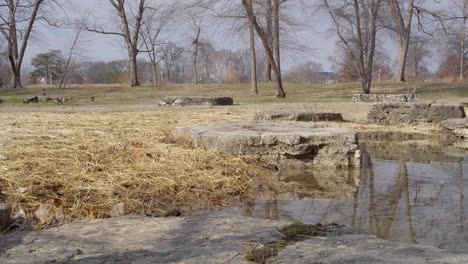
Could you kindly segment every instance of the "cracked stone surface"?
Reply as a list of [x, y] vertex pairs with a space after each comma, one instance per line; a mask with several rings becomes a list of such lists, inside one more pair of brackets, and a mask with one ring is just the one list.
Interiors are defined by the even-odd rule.
[[307, 121], [311, 122], [328, 121], [343, 121], [343, 117], [341, 113], [318, 113], [307, 111], [264, 111], [255, 113], [254, 120], [274, 120], [297, 121]]
[[450, 119], [442, 122], [441, 125], [444, 130], [445, 134], [445, 136], [449, 137], [453, 142], [454, 147], [462, 148], [464, 149], [468, 149], [468, 118], [463, 118], [465, 119]]
[[387, 102], [415, 102], [419, 101], [418, 96], [413, 94], [354, 94], [352, 98], [353, 103], [366, 103]]
[[369, 123], [386, 124], [415, 123], [420, 122], [439, 123], [445, 120], [451, 119], [464, 118], [466, 117], [464, 107], [460, 104], [449, 104], [427, 103], [420, 102], [412, 103], [400, 103], [394, 102], [392, 103], [378, 103], [374, 104], [368, 114], [368, 119]]
[[186, 127], [177, 127], [173, 134], [174, 139], [191, 142], [196, 147], [203, 148], [209, 150], [235, 154], [254, 155], [260, 155], [267, 163], [294, 168], [307, 168], [319, 166], [344, 167], [359, 166], [359, 159], [360, 155], [357, 145], [356, 135], [350, 128], [330, 127], [325, 127], [321, 125], [305, 123], [279, 122], [257, 121], [259, 122], [205, 124]]
[[[220, 212], [205, 212], [179, 218], [124, 217], [102, 220], [81, 221], [48, 230], [32, 232], [20, 232], [2, 236], [0, 240], [0, 264], [56, 263], [231, 263], [248, 263], [244, 257], [246, 253], [257, 245], [280, 240], [281, 236], [275, 229], [288, 223], [282, 221], [257, 219], [240, 216], [233, 209]], [[399, 263], [403, 260], [409, 263], [468, 263], [468, 254], [456, 254], [430, 247], [397, 243], [380, 240], [373, 236], [344, 228], [340, 228], [325, 238], [314, 238], [288, 246], [280, 252], [276, 258], [270, 259], [268, 263]]]
[[159, 101], [159, 105], [164, 106], [174, 106], [197, 105], [207, 105], [211, 106], [222, 105], [233, 105], [233, 98], [227, 97], [213, 97], [191, 96], [167, 96]]

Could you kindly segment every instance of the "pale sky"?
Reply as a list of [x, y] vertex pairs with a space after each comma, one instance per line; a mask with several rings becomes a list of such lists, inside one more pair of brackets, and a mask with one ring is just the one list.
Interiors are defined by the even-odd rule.
[[[314, 16], [307, 17], [307, 26], [297, 34], [301, 43], [310, 50], [304, 53], [296, 54], [293, 52], [284, 51], [284, 62], [286, 69], [289, 65], [310, 60], [321, 63], [325, 70], [330, 70], [330, 64], [328, 58], [334, 53], [336, 40], [334, 35], [328, 31], [328, 18]], [[99, 34], [86, 33], [87, 43], [83, 52], [88, 59], [95, 60], [103, 60], [108, 61], [126, 58], [125, 50], [120, 47], [119, 37], [99, 35]], [[25, 62], [27, 67], [32, 57], [39, 53], [54, 49], [62, 50], [66, 53], [72, 38], [70, 31], [53, 28], [46, 28], [39, 26], [36, 29], [39, 35], [40, 41], [32, 41], [28, 49]], [[227, 30], [221, 29], [215, 26], [208, 26], [202, 37], [213, 42], [218, 49], [225, 48], [232, 49], [247, 48], [248, 42], [247, 36], [234, 36]], [[86, 10], [90, 10], [97, 17], [109, 17], [110, 5], [107, 0], [69, 0], [69, 2], [78, 12], [85, 13]], [[188, 38], [187, 33], [183, 32], [176, 35], [183, 40]], [[138, 57], [144, 59], [144, 53]], [[186, 29], [189, 33], [191, 29]]]
[[[304, 26], [297, 34], [297, 42], [306, 47], [308, 51], [300, 53], [284, 51], [283, 58], [283, 67], [287, 69], [291, 65], [308, 61], [309, 60], [323, 64], [323, 70], [328, 71], [332, 70], [329, 58], [336, 53], [336, 43], [337, 39], [333, 32], [329, 32], [330, 24], [327, 14], [318, 14], [311, 12], [299, 12]], [[88, 59], [95, 60], [103, 60], [108, 61], [126, 58], [125, 50], [121, 47], [119, 37], [102, 35], [90, 33], [86, 33], [87, 43], [83, 49], [83, 53]], [[71, 41], [71, 36], [70, 31], [51, 28], [46, 29], [37, 27], [41, 42], [31, 42], [26, 57], [26, 66], [30, 63], [30, 59], [38, 53], [45, 52], [52, 49], [57, 49], [62, 50], [66, 53]], [[211, 23], [204, 32], [202, 38], [207, 39], [214, 43], [218, 49], [225, 48], [234, 49], [247, 48], [248, 42], [247, 36], [232, 36], [230, 32]], [[67, 0], [77, 10], [77, 14], [69, 14], [72, 16], [90, 10], [95, 17], [108, 18], [110, 14], [110, 5], [107, 0]], [[173, 34], [179, 39], [172, 39], [172, 41], [184, 42], [191, 38], [186, 34], [191, 30], [183, 27]], [[387, 40], [384, 44], [384, 49], [389, 54], [390, 58], [394, 58], [396, 53], [396, 43]], [[139, 59], [145, 59], [145, 54], [140, 54]], [[388, 64], [393, 65], [393, 60]], [[107, 25], [112, 22], [106, 21]]]

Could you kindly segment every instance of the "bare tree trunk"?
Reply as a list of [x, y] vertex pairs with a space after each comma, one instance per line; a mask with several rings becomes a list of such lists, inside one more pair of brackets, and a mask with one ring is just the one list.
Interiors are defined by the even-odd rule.
[[157, 85], [159, 80], [158, 79], [158, 67], [156, 63], [151, 63], [152, 69], [153, 81], [153, 85]]
[[[369, 94], [371, 90], [373, 67], [373, 62], [375, 53], [378, 13], [382, 0], [373, 0], [365, 1], [355, 0], [352, 2], [347, 2], [345, 7], [353, 8], [355, 14], [347, 14], [344, 16], [342, 12], [336, 11], [330, 4], [328, 0], [323, 0], [324, 6], [327, 10], [335, 26], [336, 32], [349, 53], [358, 70], [361, 82], [361, 86], [365, 94]], [[347, 33], [356, 36], [351, 41], [346, 34]], [[345, 32], [344, 29], [349, 27], [350, 32]]]
[[[6, 0], [4, 5], [8, 7], [8, 18], [0, 14], [1, 21], [9, 21], [5, 23], [4, 27], [0, 27], [0, 32], [6, 40], [8, 44], [8, 57], [13, 75], [10, 86], [14, 88], [22, 87], [21, 78], [21, 70], [24, 57], [32, 30], [39, 12], [40, 7], [46, 0], [36, 0], [27, 7], [18, 1], [10, 0]], [[19, 8], [32, 8], [30, 16], [28, 17], [17, 18], [17, 15], [21, 12]], [[28, 21], [26, 29], [24, 31], [20, 31], [17, 27], [17, 21], [25, 22]], [[22, 39], [21, 46], [19, 46], [18, 39], [18, 32]]]
[[394, 77], [394, 81], [401, 82], [405, 82], [406, 80], [405, 71], [406, 73], [406, 64], [409, 46], [409, 39], [404, 38], [399, 40], [399, 54], [395, 70]]
[[466, 30], [467, 10], [468, 4], [468, 0], [463, 0], [463, 13], [462, 24], [461, 35], [461, 39], [460, 62], [460, 80], [464, 80], [465, 57], [465, 42]]
[[198, 75], [197, 63], [198, 59], [199, 47], [199, 40], [201, 28], [199, 26], [196, 33], [196, 38], [194, 39], [194, 43], [195, 47], [193, 53], [193, 72], [194, 84], [198, 84], [199, 80]]
[[64, 68], [63, 73], [60, 79], [59, 86], [58, 88], [60, 89], [64, 87], [64, 83], [69, 71], [71, 65], [74, 58], [75, 52], [78, 46], [80, 37], [85, 27], [86, 20], [83, 20], [80, 25], [76, 28], [75, 35], [72, 44], [70, 48], [69, 54]]
[[397, 25], [396, 29], [398, 37], [399, 43], [399, 54], [398, 59], [395, 70], [394, 77], [394, 81], [402, 82], [406, 81], [405, 75], [405, 71], [410, 40], [411, 34], [411, 29], [413, 13], [414, 5], [414, 0], [410, 0], [408, 4], [408, 9], [406, 15], [406, 22], [403, 17], [401, 8], [398, 0], [389, 1], [391, 11]]
[[285, 98], [286, 96], [283, 87], [280, 70], [277, 66], [277, 62], [275, 60], [274, 56], [274, 52], [272, 48], [268, 42], [268, 39], [266, 35], [264, 30], [260, 27], [256, 20], [256, 17], [254, 13], [252, 4], [252, 0], [242, 0], [242, 3], [247, 13], [248, 17], [253, 24], [256, 31], [262, 42], [267, 54], [267, 56], [272, 66], [272, 68], [276, 78], [276, 82], [277, 86], [276, 95], [277, 98]]
[[255, 41], [255, 37], [254, 26], [252, 21], [251, 19], [249, 24], [250, 42], [250, 46], [251, 66], [251, 89], [252, 93], [254, 96], [258, 96], [257, 75], [257, 68], [256, 70], [257, 65], [256, 56]]
[[11, 83], [10, 87], [15, 88], [20, 88], [24, 86], [22, 86], [21, 77], [21, 71], [17, 69], [15, 70], [17, 71], [13, 71], [13, 74]]
[[[126, 0], [108, 0], [115, 10], [119, 16], [121, 25], [120, 32], [107, 31], [97, 27], [91, 28], [85, 27], [88, 31], [101, 34], [114, 35], [122, 37], [125, 41], [127, 49], [128, 61], [129, 68], [128, 77], [128, 83], [129, 87], [138, 86], [140, 85], [138, 76], [137, 63], [138, 47], [143, 17], [145, 9], [145, 0], [139, 0], [138, 7], [135, 8], [136, 12], [128, 12], [135, 15], [134, 20], [130, 21], [127, 16], [126, 5]], [[133, 32], [131, 31], [131, 27], [133, 28]], [[129, 8], [133, 10], [133, 8]]]
[[[274, 40], [275, 58], [278, 71], [278, 77], [282, 82], [281, 65], [281, 61], [280, 38], [279, 17], [280, 7], [279, 0], [274, 0], [273, 12], [274, 14], [274, 32], [273, 37], [274, 35]], [[281, 91], [277, 90], [277, 96], [281, 94]], [[283, 96], [278, 96], [281, 97]]]
[[[272, 15], [273, 11], [272, 0], [266, 0], [265, 7], [266, 32], [265, 32], [268, 39], [268, 44], [269, 42], [270, 47], [273, 47], [273, 19]], [[272, 76], [272, 66], [269, 60], [265, 60], [264, 65], [264, 81], [267, 82], [271, 82], [273, 81]], [[268, 53], [267, 55], [265, 50], [265, 54], [268, 59]]]
[[129, 52], [129, 87], [140, 86], [140, 83], [138, 75], [137, 56], [137, 49], [133, 47], [131, 47], [131, 49]]

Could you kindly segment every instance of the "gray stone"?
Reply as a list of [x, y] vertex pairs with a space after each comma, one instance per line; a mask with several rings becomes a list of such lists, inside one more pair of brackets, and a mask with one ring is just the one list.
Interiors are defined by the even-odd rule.
[[452, 131], [461, 130], [460, 132], [460, 136], [468, 137], [468, 119], [466, 118], [460, 119], [462, 118], [458, 119], [452, 119], [446, 120], [441, 123], [441, 126], [446, 129]]
[[177, 141], [191, 142], [196, 147], [204, 148], [208, 150], [235, 154], [254, 155], [260, 155], [267, 163], [295, 168], [305, 168], [319, 166], [348, 167], [359, 166], [359, 152], [355, 133], [350, 128], [326, 127], [317, 124], [303, 123], [257, 121], [249, 123], [225, 123], [198, 125], [187, 127], [177, 127], [172, 136]]
[[402, 243], [384, 241], [373, 236], [365, 234], [352, 233], [350, 234], [334, 235], [328, 236], [324, 239], [311, 239], [300, 242], [288, 247], [284, 250], [280, 251], [278, 255], [272, 263], [281, 264], [301, 264], [318, 263], [337, 264], [341, 263], [354, 264], [369, 264], [380, 263], [387, 264], [410, 263], [414, 264], [445, 263], [467, 263], [468, 259], [468, 254], [461, 254], [451, 253], [428, 246], [414, 245], [410, 245]]
[[419, 102], [417, 103], [378, 103], [374, 104], [368, 114], [368, 121], [372, 123], [383, 124], [415, 123], [420, 122], [438, 123], [445, 120], [456, 118], [465, 118], [466, 116], [463, 106], [459, 104], [448, 104], [426, 103]]
[[[186, 217], [174, 218], [125, 217], [101, 220], [81, 221], [38, 232], [19, 232], [3, 236], [0, 240], [0, 264], [59, 263], [201, 263], [236, 263], [249, 264], [244, 255], [254, 248], [260, 248], [262, 244], [281, 240], [282, 236], [276, 229], [289, 223], [284, 221], [256, 219], [238, 215], [234, 210], [220, 212], [207, 212], [194, 214]], [[456, 254], [430, 247], [385, 241], [370, 235], [344, 228], [336, 228], [325, 238], [313, 238], [288, 246], [280, 251], [279, 255], [268, 263], [401, 263], [401, 262], [417, 264], [428, 263], [468, 263], [468, 254], [464, 253]]]
[[314, 122], [325, 121], [343, 121], [343, 117], [341, 113], [318, 113], [307, 111], [265, 111], [261, 112], [256, 112], [254, 119], [257, 120], [274, 120], [297, 121], [310, 121]]
[[11, 210], [11, 206], [5, 203], [1, 202], [0, 203], [0, 233], [8, 228], [10, 222]]
[[164, 106], [174, 106], [197, 105], [208, 105], [212, 106], [229, 105], [233, 105], [233, 99], [229, 97], [212, 97], [190, 96], [167, 96], [159, 101], [159, 105]]
[[444, 131], [445, 136], [454, 142], [453, 146], [466, 149], [468, 149], [468, 119], [464, 118], [466, 119], [453, 119], [447, 120], [442, 122], [441, 125]]
[[353, 103], [366, 103], [387, 102], [415, 102], [419, 101], [418, 96], [414, 94], [354, 94], [352, 98]]

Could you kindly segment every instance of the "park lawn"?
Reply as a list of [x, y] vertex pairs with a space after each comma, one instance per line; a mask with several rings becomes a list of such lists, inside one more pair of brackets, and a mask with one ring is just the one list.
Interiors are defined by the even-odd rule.
[[[30, 228], [48, 227], [86, 218], [102, 218], [109, 217], [114, 206], [123, 202], [127, 214], [162, 216], [177, 212], [188, 213], [199, 210], [233, 206], [244, 200], [251, 199], [255, 196], [255, 186], [274, 173], [255, 157], [221, 154], [193, 148], [185, 144], [175, 144], [169, 140], [171, 131], [177, 126], [226, 121], [251, 121], [256, 111], [288, 109], [343, 113], [346, 123], [331, 123], [327, 125], [352, 127], [355, 131], [384, 130], [430, 133], [438, 133], [438, 127], [431, 125], [381, 127], [364, 123], [370, 105], [350, 103], [352, 94], [359, 92], [359, 84], [339, 84], [335, 86], [285, 84], [287, 99], [275, 99], [273, 84], [261, 84], [259, 97], [250, 96], [248, 85], [177, 85], [145, 86], [133, 88], [115, 85], [75, 86], [64, 89], [45, 88], [48, 97], [74, 97], [72, 101], [63, 105], [48, 103], [22, 105], [22, 99], [37, 95], [41, 97], [42, 87], [36, 86], [18, 89], [0, 89], [0, 98], [8, 102], [0, 106], [0, 154], [7, 156], [9, 160], [0, 161], [0, 191], [7, 195], [8, 203], [12, 204], [16, 215], [38, 220], [37, 211], [46, 209], [45, 217]], [[468, 86], [463, 83], [421, 83], [414, 85], [418, 94], [425, 100], [468, 102]], [[161, 107], [157, 105], [158, 99], [167, 95], [182, 95], [233, 96], [237, 105], [221, 107]], [[408, 92], [408, 88], [389, 83], [376, 84], [374, 91], [380, 93]], [[94, 102], [89, 101], [90, 96], [97, 97]], [[336, 193], [336, 198], [343, 194]]]

